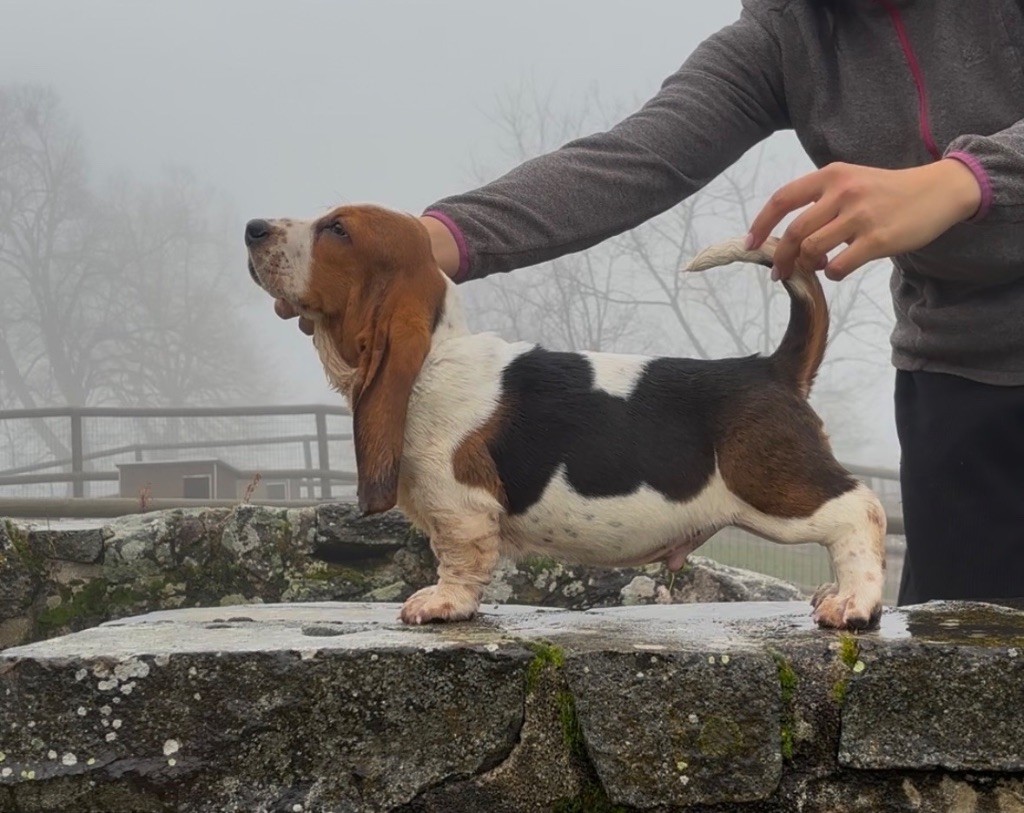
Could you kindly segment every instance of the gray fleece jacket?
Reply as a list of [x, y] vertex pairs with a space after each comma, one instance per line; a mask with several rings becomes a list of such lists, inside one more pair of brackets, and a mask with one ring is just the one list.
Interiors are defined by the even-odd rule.
[[572, 142], [552, 153], [530, 161], [480, 189], [442, 200], [427, 210], [451, 229], [462, 253], [461, 280], [539, 263], [586, 248], [663, 212], [700, 189], [773, 131], [792, 128], [817, 166], [839, 161], [884, 168], [905, 168], [952, 156], [974, 171], [984, 194], [979, 213], [920, 251], [895, 257], [892, 287], [897, 322], [892, 339], [894, 364], [901, 369], [945, 372], [992, 384], [1024, 385], [1024, 0], [847, 0], [830, 35], [811, 0], [745, 0], [740, 20], [707, 39], [643, 108], [608, 131]]

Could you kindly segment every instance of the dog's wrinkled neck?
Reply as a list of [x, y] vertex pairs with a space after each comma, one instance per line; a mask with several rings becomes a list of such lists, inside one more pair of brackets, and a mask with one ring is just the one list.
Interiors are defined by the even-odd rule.
[[353, 386], [356, 377], [357, 369], [349, 365], [343, 357], [331, 324], [323, 320], [319, 320], [314, 323], [313, 343], [318, 353], [330, 386], [341, 394], [352, 404]]

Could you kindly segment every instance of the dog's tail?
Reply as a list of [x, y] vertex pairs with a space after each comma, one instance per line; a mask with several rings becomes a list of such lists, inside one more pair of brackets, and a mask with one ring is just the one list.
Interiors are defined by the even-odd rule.
[[[791, 299], [789, 324], [779, 346], [770, 359], [779, 373], [794, 384], [804, 398], [808, 396], [823, 358], [827, 340], [829, 321], [827, 302], [816, 273], [798, 270], [783, 283]], [[697, 255], [687, 267], [686, 271], [697, 272], [737, 262], [746, 262], [772, 267], [777, 238], [769, 238], [760, 249], [747, 250], [742, 239], [731, 240], [708, 248]]]

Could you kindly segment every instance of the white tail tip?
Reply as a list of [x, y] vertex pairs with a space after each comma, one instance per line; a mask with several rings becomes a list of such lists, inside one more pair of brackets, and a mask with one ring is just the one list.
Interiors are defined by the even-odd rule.
[[737, 238], [711, 246], [698, 253], [684, 269], [688, 272], [699, 272], [739, 262], [756, 264], [768, 267], [773, 265], [774, 253], [779, 241], [773, 237], [767, 240], [760, 248], [753, 250], [747, 250], [745, 243], [746, 238]]

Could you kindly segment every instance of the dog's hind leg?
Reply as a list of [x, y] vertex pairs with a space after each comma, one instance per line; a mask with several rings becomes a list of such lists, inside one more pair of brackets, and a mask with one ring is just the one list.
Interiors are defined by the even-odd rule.
[[828, 501], [808, 517], [784, 519], [753, 512], [743, 518], [743, 526], [755, 533], [782, 543], [818, 542], [826, 547], [829, 552], [836, 583], [823, 585], [812, 598], [815, 620], [820, 626], [841, 629], [863, 629], [877, 625], [881, 610], [885, 554], [884, 550], [886, 523], [884, 510], [874, 493], [864, 485], [857, 485], [850, 490]]
[[824, 627], [857, 629], [873, 625], [880, 615], [884, 565], [885, 513], [873, 492], [850, 475], [833, 457], [819, 419], [803, 400], [780, 388], [765, 387], [734, 400], [724, 418], [718, 453], [719, 465], [725, 484], [741, 503], [735, 523], [767, 538], [786, 543], [817, 542], [828, 549], [837, 583], [818, 591], [813, 602], [815, 620]]
[[884, 509], [872, 491], [862, 485], [822, 509], [823, 519], [833, 522], [824, 542], [830, 553], [836, 583], [820, 586], [812, 598], [815, 619], [821, 626], [837, 628], [860, 629], [877, 625], [881, 612], [882, 592], [884, 584], [886, 517]]
[[431, 546], [438, 559], [438, 584], [420, 590], [407, 599], [401, 611], [401, 620], [410, 624], [420, 624], [435, 621], [453, 621], [471, 618], [478, 608], [483, 589], [491, 581], [499, 556], [499, 524], [497, 515], [481, 514], [465, 516], [432, 516], [430, 520]]

